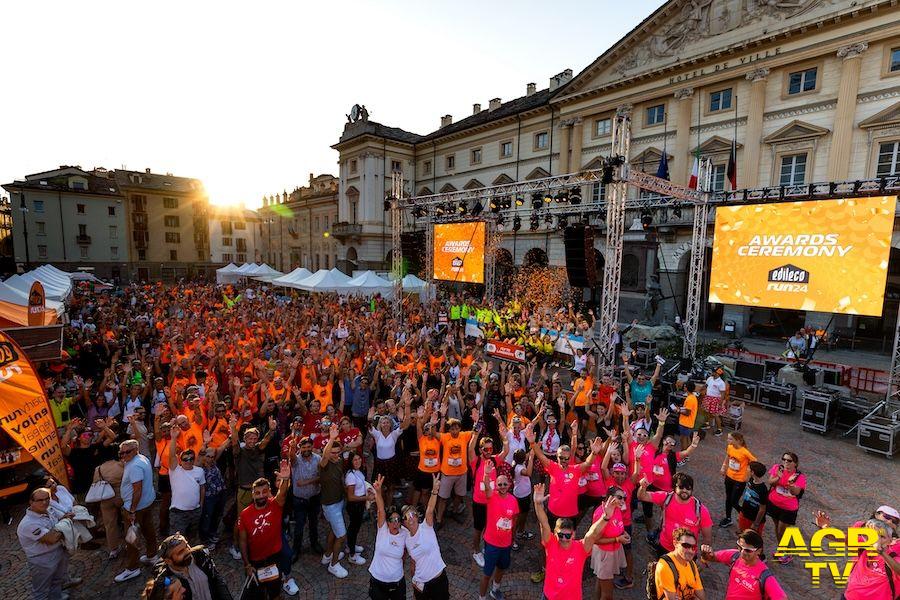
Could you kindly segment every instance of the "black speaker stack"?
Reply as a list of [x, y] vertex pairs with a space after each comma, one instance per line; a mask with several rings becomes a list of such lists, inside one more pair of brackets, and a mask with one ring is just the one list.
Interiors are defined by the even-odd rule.
[[566, 227], [564, 231], [564, 243], [566, 259], [566, 267], [569, 284], [574, 287], [595, 287], [597, 283], [597, 268], [594, 249], [594, 231], [592, 227], [583, 223], [576, 223]]

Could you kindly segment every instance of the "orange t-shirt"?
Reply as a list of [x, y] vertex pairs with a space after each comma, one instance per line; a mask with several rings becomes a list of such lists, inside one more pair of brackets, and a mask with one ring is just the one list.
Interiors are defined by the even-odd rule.
[[574, 399], [574, 405], [578, 407], [586, 406], [589, 402], [593, 385], [593, 378], [589, 375], [586, 377], [577, 379], [576, 382], [581, 381], [583, 385], [578, 392], [576, 392]]
[[442, 474], [451, 476], [460, 475], [465, 475], [467, 470], [467, 447], [473, 432], [469, 431], [461, 431], [455, 439], [451, 433], [443, 433], [440, 439], [442, 450], [442, 455], [441, 470]]
[[428, 473], [437, 473], [441, 470], [440, 457], [441, 440], [438, 438], [433, 438], [427, 435], [418, 438], [418, 443], [420, 456], [419, 460], [418, 469], [423, 472]]
[[320, 412], [324, 412], [328, 406], [332, 405], [332, 395], [333, 385], [332, 381], [328, 381], [324, 386], [319, 384], [314, 384], [314, 398], [320, 401]]
[[212, 448], [218, 448], [225, 444], [230, 436], [230, 429], [226, 420], [221, 418], [214, 418], [212, 422], [209, 425], [210, 436], [209, 447]]
[[300, 388], [302, 392], [313, 392], [313, 371], [311, 367], [302, 366], [300, 369]]

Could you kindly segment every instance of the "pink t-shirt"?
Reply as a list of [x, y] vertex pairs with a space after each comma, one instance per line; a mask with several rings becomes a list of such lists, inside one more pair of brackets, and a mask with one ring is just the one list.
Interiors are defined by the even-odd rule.
[[[768, 566], [761, 560], [751, 567], [747, 565], [742, 559], [738, 558], [730, 572], [728, 585], [725, 597], [729, 600], [758, 600], [763, 597], [760, 591], [760, 576]], [[787, 595], [773, 576], [767, 578], [765, 586], [766, 600], [787, 600]], [[730, 566], [734, 555], [739, 552], [736, 548], [732, 550], [722, 550], [715, 552], [715, 560]]]
[[[652, 457], [652, 477], [649, 478], [651, 483], [660, 490], [667, 491], [672, 491], [672, 473], [669, 467], [669, 462], [666, 453], [661, 453]], [[676, 461], [681, 461], [681, 452], [674, 452]]]
[[[685, 503], [679, 502], [678, 497], [674, 496], [665, 510], [663, 518], [664, 527], [660, 534], [660, 545], [668, 551], [674, 551], [674, 544], [672, 538], [672, 534], [676, 528], [685, 527], [699, 537], [699, 529], [712, 526], [712, 520], [705, 505], [700, 505], [700, 518], [698, 523], [696, 513], [695, 498], [691, 498]], [[649, 492], [652, 503], [662, 506], [669, 492]]]
[[[788, 491], [788, 479], [794, 474], [784, 472], [769, 493], [768, 499], [770, 503], [782, 509], [790, 511], [796, 511], [799, 507], [799, 499]], [[799, 474], [793, 485], [797, 486], [802, 489], [806, 489], [806, 480], [805, 475]], [[778, 465], [774, 465], [768, 475], [773, 476], [777, 475]]]
[[496, 547], [505, 548], [512, 546], [512, 542], [515, 517], [519, 512], [518, 500], [510, 493], [503, 495], [494, 492], [487, 502], [487, 521], [484, 533], [484, 541]]
[[[849, 576], [847, 587], [844, 593], [846, 600], [892, 600], [891, 596], [890, 585], [887, 574], [891, 570], [885, 565], [884, 558], [873, 552], [865, 551], [860, 555]], [[895, 589], [900, 590], [900, 577], [891, 572], [895, 585]]]
[[583, 493], [593, 497], [600, 497], [606, 494], [607, 487], [603, 481], [601, 465], [603, 461], [595, 460], [584, 475], [587, 481], [586, 487]]
[[[590, 554], [584, 550], [584, 544], [579, 540], [572, 539], [568, 548], [562, 548], [555, 534], [551, 534], [544, 545], [546, 553], [546, 575], [543, 591], [548, 600], [564, 599], [571, 600], [580, 600], [582, 596], [582, 581], [580, 576], [585, 560]], [[580, 575], [578, 577], [573, 576], [574, 572]]]
[[[653, 461], [656, 450], [650, 442], [643, 444], [643, 453], [640, 459], [639, 473], [641, 477], [646, 477], [652, 484], [652, 473]], [[632, 457], [636, 456], [635, 450], [639, 445], [636, 441], [630, 441], [630, 456]]]
[[[612, 476], [604, 480], [604, 487], [607, 491], [610, 487], [615, 486], [620, 487], [626, 495], [625, 506], [630, 507], [633, 494], [635, 489], [635, 485], [631, 479], [625, 479], [620, 486]], [[629, 509], [624, 511], [623, 515], [624, 521], [624, 525], [628, 526], [632, 524], [631, 510]]]
[[[472, 464], [472, 468], [475, 470], [473, 490], [473, 501], [482, 504], [486, 504], [487, 500], [484, 488], [484, 468], [487, 461], [479, 455]], [[491, 472], [490, 479], [491, 490], [497, 489], [495, 483], [496, 481], [497, 471], [496, 468]], [[474, 468], [477, 462], [477, 469]], [[496, 466], [496, 459], [495, 462], [495, 468]]]
[[[625, 529], [624, 518], [622, 510], [619, 507], [615, 508], [612, 516], [599, 535], [600, 538], [614, 538], [624, 533]], [[603, 544], [595, 544], [600, 550], [607, 551], [616, 551], [622, 544], [618, 542], [612, 542]], [[599, 506], [594, 512], [592, 516], [592, 522], [598, 521], [602, 516], [604, 512], [603, 506]]]
[[548, 507], [551, 513], [557, 517], [564, 517], [568, 518], [575, 517], [578, 513], [579, 478], [581, 477], [580, 466], [571, 464], [564, 472], [560, 465], [551, 461], [545, 469], [551, 478], [549, 490], [549, 498]]

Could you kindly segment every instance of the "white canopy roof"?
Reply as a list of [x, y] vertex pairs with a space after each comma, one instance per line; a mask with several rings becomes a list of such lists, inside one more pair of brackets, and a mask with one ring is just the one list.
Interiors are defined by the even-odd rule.
[[44, 288], [46, 298], [60, 302], [64, 301], [72, 291], [72, 284], [70, 278], [63, 282], [55, 278], [51, 278], [45, 273], [39, 273], [35, 271], [31, 271], [22, 275], [13, 275], [7, 279], [4, 283], [22, 292], [27, 296], [30, 290], [32, 283], [36, 280], [41, 282]]
[[283, 273], [274, 269], [266, 264], [264, 263], [259, 265], [252, 274], [253, 277], [279, 277], [283, 275]]
[[[0, 319], [4, 319], [23, 326], [28, 326], [28, 290], [24, 292], [16, 288], [0, 282]], [[44, 324], [52, 324], [65, 311], [63, 303], [47, 299], [45, 303], [46, 309]]]
[[375, 294], [390, 295], [393, 290], [393, 285], [390, 281], [379, 276], [375, 272], [370, 270], [362, 273], [351, 279], [346, 284], [351, 286], [363, 294], [370, 295]]
[[413, 274], [407, 274], [402, 280], [402, 286], [405, 291], [415, 291], [420, 290], [425, 288], [426, 282], [419, 278]]
[[293, 287], [293, 285], [311, 276], [312, 272], [302, 267], [298, 267], [289, 273], [276, 278], [271, 281], [273, 285], [289, 287]]
[[238, 268], [233, 272], [242, 275], [248, 275], [252, 274], [255, 269], [259, 267], [259, 265], [252, 263], [245, 263]]
[[217, 273], [224, 273], [222, 274], [232, 273], [238, 270], [238, 267], [233, 263], [229, 263], [229, 264], [216, 270]]
[[353, 287], [347, 284], [351, 278], [337, 269], [326, 270], [322, 269], [309, 277], [291, 286], [309, 291], [326, 292], [348, 292]]

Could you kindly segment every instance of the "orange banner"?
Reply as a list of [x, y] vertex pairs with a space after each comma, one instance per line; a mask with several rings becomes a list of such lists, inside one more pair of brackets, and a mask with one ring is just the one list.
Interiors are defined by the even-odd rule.
[[28, 326], [44, 326], [44, 313], [46, 309], [45, 294], [43, 286], [39, 281], [35, 280], [30, 289], [28, 300]]
[[897, 196], [860, 198], [717, 207], [709, 293], [709, 302], [836, 313], [880, 316], [882, 312]]
[[57, 431], [46, 393], [34, 368], [19, 346], [4, 332], [0, 330], [0, 423], [5, 431], [30, 454], [58, 481], [68, 487], [68, 477]]
[[434, 268], [433, 279], [471, 283], [484, 283], [484, 269], [485, 225], [483, 221], [473, 222], [438, 224], [434, 225]]

